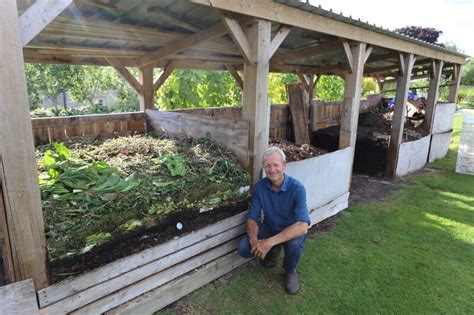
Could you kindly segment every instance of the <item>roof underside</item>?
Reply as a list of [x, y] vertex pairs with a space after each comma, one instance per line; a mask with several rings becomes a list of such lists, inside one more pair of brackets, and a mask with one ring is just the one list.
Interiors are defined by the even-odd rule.
[[[214, 8], [193, 3], [185, 0], [76, 0], [23, 48], [25, 62], [34, 63], [52, 63], [108, 66], [111, 59], [118, 60], [123, 66], [139, 66], [141, 58], [153, 52], [171, 45], [175, 45], [190, 35], [206, 30], [221, 21], [219, 14]], [[342, 42], [344, 38], [294, 26], [271, 60], [270, 70], [277, 72], [297, 72], [311, 74], [340, 74], [348, 69]], [[153, 66], [162, 68], [174, 60], [176, 68], [225, 69], [229, 65], [241, 70], [243, 66], [243, 57], [228, 34], [209, 40], [203, 41], [153, 62]], [[392, 49], [384, 48], [382, 43], [379, 47], [372, 44], [373, 50], [364, 69], [365, 75], [378, 75], [382, 77], [395, 76], [398, 70], [399, 52]], [[296, 1], [280, 1], [286, 6], [310, 12], [316, 16], [324, 16], [341, 21], [355, 28], [375, 29], [379, 33], [400, 38], [437, 50], [441, 49], [457, 58], [463, 56], [432, 45], [415, 40]], [[431, 58], [417, 56], [414, 75], [426, 74], [431, 66]], [[34, 0], [17, 0], [20, 15]], [[231, 14], [244, 25], [249, 18], [237, 13]], [[453, 63], [448, 61], [444, 69], [448, 76], [452, 69]], [[272, 30], [275, 34], [281, 24], [272, 20]], [[253, 15], [250, 9], [248, 14]]]

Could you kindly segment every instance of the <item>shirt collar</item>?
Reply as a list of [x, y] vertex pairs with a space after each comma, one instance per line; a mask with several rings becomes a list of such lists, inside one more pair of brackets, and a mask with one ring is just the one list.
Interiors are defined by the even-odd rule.
[[[288, 186], [289, 178], [285, 173], [284, 176], [284, 180], [280, 189], [280, 191], [286, 191], [288, 190]], [[273, 190], [271, 181], [266, 176], [267, 186], [270, 190]]]

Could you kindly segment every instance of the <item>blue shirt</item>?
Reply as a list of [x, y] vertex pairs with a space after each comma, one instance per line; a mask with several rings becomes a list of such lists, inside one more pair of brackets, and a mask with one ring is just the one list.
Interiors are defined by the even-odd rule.
[[308, 210], [306, 202], [306, 192], [304, 187], [299, 181], [292, 177], [285, 174], [285, 177], [279, 192], [275, 192], [272, 188], [271, 182], [267, 177], [263, 178], [256, 183], [253, 191], [251, 205], [247, 219], [260, 222], [261, 210], [263, 210], [264, 216], [264, 224], [277, 232], [279, 232], [298, 221], [302, 221], [310, 224], [310, 219], [308, 214]]

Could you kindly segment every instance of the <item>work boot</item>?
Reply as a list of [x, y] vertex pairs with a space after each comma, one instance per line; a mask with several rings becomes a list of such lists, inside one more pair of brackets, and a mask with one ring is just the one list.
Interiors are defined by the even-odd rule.
[[294, 295], [298, 293], [300, 288], [300, 285], [296, 271], [292, 271], [294, 272], [286, 272], [285, 275], [285, 288], [287, 293], [293, 295]]
[[281, 245], [276, 245], [269, 251], [264, 260], [261, 261], [261, 265], [266, 268], [272, 268], [276, 266], [277, 264], [277, 259], [281, 250]]

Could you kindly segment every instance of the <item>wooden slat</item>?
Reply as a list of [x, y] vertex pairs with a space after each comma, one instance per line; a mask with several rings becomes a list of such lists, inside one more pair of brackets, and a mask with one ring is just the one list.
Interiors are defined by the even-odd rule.
[[319, 207], [315, 209], [311, 210], [309, 214], [311, 222], [311, 226], [316, 224], [334, 215], [348, 207], [349, 192], [348, 192], [334, 199], [326, 204]]
[[233, 18], [229, 15], [224, 12], [221, 16], [222, 21], [225, 27], [229, 33], [237, 47], [249, 63], [253, 63], [254, 61], [252, 57], [251, 50], [251, 46], [245, 34], [237, 20]]
[[299, 84], [290, 84], [286, 85], [289, 98], [289, 107], [291, 112], [292, 118], [292, 122], [295, 138], [295, 143], [299, 145], [306, 144], [310, 144], [310, 139], [308, 125], [308, 114], [306, 106], [303, 101], [303, 87]]
[[135, 113], [128, 113], [106, 114], [94, 115], [72, 116], [60, 117], [38, 118], [32, 118], [31, 120], [33, 128], [41, 127], [46, 126], [60, 126], [76, 124], [83, 124], [105, 122], [113, 120], [128, 120], [145, 119], [145, 114], [142, 112], [137, 112]]
[[164, 244], [148, 249], [141, 252], [119, 260], [75, 278], [65, 280], [52, 286], [47, 287], [42, 290], [38, 291], [38, 298], [41, 307], [45, 307], [86, 289], [95, 285], [106, 281], [163, 257], [165, 257], [175, 252], [186, 248], [204, 240], [209, 237], [212, 237], [237, 226], [245, 222], [246, 212], [244, 212], [202, 229], [170, 241]]
[[[49, 314], [68, 313], [77, 309], [85, 305], [98, 300], [103, 297], [110, 298], [106, 296], [150, 277], [154, 277], [155, 274], [163, 272], [163, 274], [168, 272], [166, 269], [187, 260], [196, 255], [207, 255], [203, 253], [230, 240], [240, 236], [245, 233], [245, 223], [241, 225], [179, 251], [173, 253], [167, 256], [132, 270], [120, 276], [101, 283], [72, 296], [62, 300], [45, 308], [41, 309], [41, 313]], [[149, 285], [155, 285], [151, 281]]]
[[72, 314], [95, 314], [105, 312], [158, 287], [180, 276], [220, 257], [236, 249], [240, 239], [235, 239], [192, 258], [156, 274], [116, 292], [113, 294], [101, 299], [71, 313]]
[[[7, 221], [6, 212], [6, 208], [4, 202], [2, 187], [2, 183], [4, 179], [3, 172], [3, 166], [2, 161], [0, 155], [0, 254], [3, 261], [3, 271], [4, 281], [7, 283], [11, 283], [15, 281], [15, 275], [14, 271], [13, 258], [10, 242]], [[4, 283], [0, 283], [1, 286]]]
[[0, 314], [8, 315], [39, 314], [38, 309], [35, 292], [33, 280], [29, 279], [22, 281], [3, 286], [0, 286]]
[[148, 65], [149, 66], [144, 66], [139, 68], [139, 78], [140, 84], [142, 88], [139, 96], [140, 102], [140, 111], [144, 111], [146, 109], [154, 109], [154, 95], [155, 93], [153, 81], [153, 67]]
[[53, 20], [72, 3], [72, 0], [37, 0], [34, 4], [27, 9], [19, 18], [21, 27], [21, 34], [22, 46], [25, 46], [37, 35]]
[[195, 138], [205, 137], [208, 133], [219, 146], [235, 153], [237, 157], [244, 167], [248, 167], [248, 122], [238, 119], [230, 120], [232, 119], [216, 118], [171, 112], [152, 110], [146, 110], [147, 124], [151, 130], [161, 131], [165, 131], [170, 134], [178, 136], [185, 136]]
[[235, 269], [250, 260], [240, 257], [235, 251], [218, 259], [191, 273], [185, 275], [143, 295], [129, 302], [107, 312], [107, 314], [151, 314], [159, 310], [183, 297], [201, 287]]

